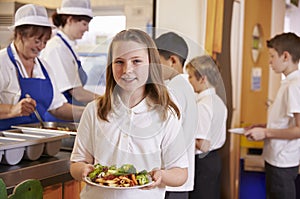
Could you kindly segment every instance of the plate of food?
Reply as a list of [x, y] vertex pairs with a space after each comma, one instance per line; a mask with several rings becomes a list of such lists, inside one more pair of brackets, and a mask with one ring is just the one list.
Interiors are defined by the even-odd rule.
[[227, 130], [231, 133], [240, 134], [244, 134], [245, 133], [245, 129], [243, 128], [234, 128]]
[[111, 166], [104, 166], [100, 164], [97, 164], [93, 167], [95, 168], [93, 172], [89, 173], [89, 175], [85, 177], [84, 181], [90, 185], [96, 186], [104, 188], [115, 189], [133, 189], [142, 188], [150, 185], [154, 182], [151, 177], [149, 173], [145, 170], [138, 172], [134, 166], [130, 164], [124, 164], [120, 167], [118, 169], [115, 165]]

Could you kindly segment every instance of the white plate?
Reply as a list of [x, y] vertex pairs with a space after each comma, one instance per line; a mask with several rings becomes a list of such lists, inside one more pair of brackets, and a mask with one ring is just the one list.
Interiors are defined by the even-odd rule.
[[245, 130], [244, 128], [235, 128], [227, 130], [231, 133], [240, 134], [244, 134]]
[[102, 185], [98, 183], [92, 182], [89, 177], [85, 177], [84, 179], [86, 183], [91, 184], [89, 185], [97, 186], [102, 188], [115, 189], [123, 190], [128, 189], [136, 189], [145, 187], [150, 185], [154, 183], [154, 180], [153, 182], [150, 178], [149, 183], [145, 184], [146, 185], [142, 185], [127, 187], [115, 187]]

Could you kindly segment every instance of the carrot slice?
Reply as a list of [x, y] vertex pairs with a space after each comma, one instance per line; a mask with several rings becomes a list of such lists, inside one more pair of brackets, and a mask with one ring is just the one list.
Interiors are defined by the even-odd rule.
[[138, 184], [138, 183], [136, 179], [136, 178], [135, 174], [131, 174], [131, 178], [135, 186], [136, 185]]

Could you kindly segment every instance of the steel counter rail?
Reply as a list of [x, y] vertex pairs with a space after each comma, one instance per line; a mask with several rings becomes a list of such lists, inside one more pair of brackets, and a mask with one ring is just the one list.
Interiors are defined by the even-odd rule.
[[26, 160], [22, 160], [19, 164], [13, 166], [1, 164], [0, 167], [0, 178], [2, 178], [6, 185], [8, 193], [9, 194], [12, 192], [14, 187], [21, 182], [28, 179], [39, 179], [43, 187], [45, 187], [73, 180], [71, 176], [69, 171], [70, 161], [70, 157], [71, 153], [69, 152], [60, 151], [56, 155], [51, 157], [47, 156], [43, 156], [35, 161]]

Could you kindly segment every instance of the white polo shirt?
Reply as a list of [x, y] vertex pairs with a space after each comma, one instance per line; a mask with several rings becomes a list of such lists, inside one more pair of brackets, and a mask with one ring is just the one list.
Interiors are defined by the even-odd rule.
[[[21, 96], [21, 90], [19, 84], [16, 68], [9, 58], [6, 48], [0, 51], [0, 90], [0, 103], [5, 104], [17, 104]], [[47, 71], [52, 83], [53, 89], [53, 99], [48, 109], [48, 110], [52, 110], [64, 105], [62, 104], [68, 101], [66, 99], [57, 88], [54, 80], [53, 79], [53, 74], [51, 70], [47, 67], [47, 63], [41, 59], [40, 59]], [[13, 44], [10, 44], [15, 59], [19, 68], [21, 74], [24, 78], [28, 78], [25, 68], [22, 63], [19, 57]], [[33, 78], [38, 78], [45, 79], [44, 75], [40, 65], [37, 59], [35, 59], [35, 64], [33, 70], [33, 75], [32, 73]]]
[[[288, 75], [285, 80], [282, 81], [276, 97], [273, 104], [269, 107], [268, 114], [268, 119], [267, 128], [278, 129], [282, 129], [289, 128], [295, 126], [295, 121], [293, 113], [300, 113], [300, 71], [298, 70]], [[270, 164], [277, 167], [293, 167], [299, 165], [300, 151], [300, 139], [287, 140], [275, 139], [266, 139], [264, 142], [263, 156], [265, 160]]]
[[[54, 73], [55, 77], [55, 82], [56, 80], [60, 93], [76, 87], [82, 86], [79, 76], [77, 63], [74, 57], [71, 52], [63, 41], [56, 34], [48, 41], [46, 47], [41, 51], [41, 56], [48, 64], [51, 68]], [[70, 40], [62, 31], [58, 31], [62, 36], [70, 45], [75, 53], [74, 47], [76, 42]]]
[[188, 156], [189, 163], [188, 172], [188, 178], [185, 184], [179, 187], [166, 187], [167, 191], [179, 192], [186, 191], [192, 191], [194, 188], [195, 163], [195, 153], [194, 155], [195, 147], [195, 137], [197, 125], [198, 117], [198, 112], [195, 98], [193, 89], [191, 85], [188, 81], [186, 74], [181, 74], [176, 76], [166, 83], [169, 91], [174, 99], [175, 103], [177, 103], [179, 108], [181, 112], [182, 122], [182, 126], [184, 133], [184, 137], [186, 141], [186, 149]]
[[[125, 107], [118, 98], [113, 106], [113, 110], [108, 116], [109, 122], [100, 120], [97, 114], [97, 102], [96, 100], [88, 104], [85, 109], [80, 122], [71, 158], [73, 162], [83, 161], [92, 164], [113, 165], [120, 166], [123, 164], [133, 164], [139, 172], [145, 169], [150, 171], [156, 168], [164, 168], [168, 169], [173, 167], [188, 168], [188, 162], [186, 153], [184, 153], [183, 132], [180, 130], [181, 122], [177, 117], [170, 112], [166, 121], [162, 121], [160, 117], [155, 110], [150, 107], [145, 99], [131, 109]], [[101, 188], [87, 185], [81, 193], [81, 198], [89, 198], [109, 199], [125, 198], [138, 199], [142, 198], [157, 199], [163, 199], [165, 194], [165, 189], [162, 187], [149, 190], [132, 189], [128, 190], [118, 190]]]
[[[227, 113], [227, 109], [224, 103], [220, 97], [216, 93], [215, 88], [210, 88], [203, 91], [196, 95], [197, 104], [198, 110], [198, 124], [196, 136], [196, 139], [204, 139], [209, 140], [211, 145], [209, 150], [212, 151], [220, 148], [224, 145], [226, 138], [226, 127]], [[200, 154], [203, 152], [197, 149], [196, 150], [195, 154]]]

